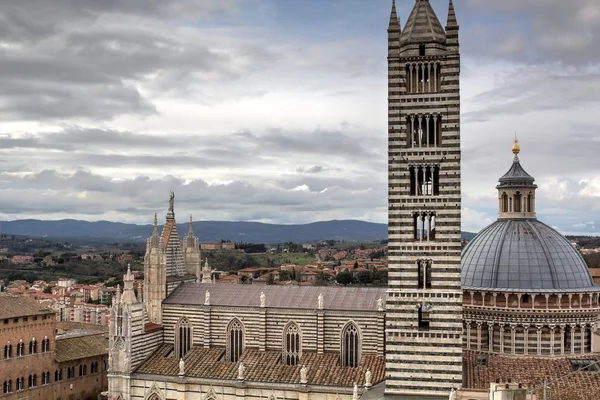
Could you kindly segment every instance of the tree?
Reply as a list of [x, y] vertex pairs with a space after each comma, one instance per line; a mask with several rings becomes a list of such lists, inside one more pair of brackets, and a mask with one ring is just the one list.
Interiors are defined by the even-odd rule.
[[339, 284], [343, 284], [345, 286], [354, 282], [354, 277], [351, 272], [347, 269], [344, 270], [336, 275], [336, 280]]
[[281, 282], [285, 282], [290, 280], [290, 275], [288, 271], [286, 270], [281, 270], [279, 274], [279, 279]]
[[273, 285], [275, 282], [274, 276], [272, 272], [270, 273], [269, 273], [266, 283], [268, 285]]
[[365, 285], [369, 284], [373, 282], [373, 277], [370, 271], [366, 270], [368, 271], [361, 271], [357, 276], [357, 278], [358, 282], [364, 285]]

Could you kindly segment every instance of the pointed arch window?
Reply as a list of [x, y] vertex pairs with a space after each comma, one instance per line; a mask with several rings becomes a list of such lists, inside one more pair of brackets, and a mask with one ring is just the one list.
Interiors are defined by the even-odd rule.
[[8, 341], [4, 348], [4, 358], [7, 359], [11, 358], [12, 356], [12, 345], [10, 341]]
[[42, 341], [42, 352], [49, 352], [50, 350], [50, 341], [46, 336]]
[[36, 354], [37, 352], [37, 342], [34, 337], [29, 343], [29, 354]]
[[283, 340], [284, 342], [284, 361], [286, 365], [293, 366], [298, 365], [301, 354], [301, 339], [300, 330], [298, 326], [295, 322], [291, 322], [284, 330]]
[[25, 389], [24, 384], [24, 377], [20, 377], [22, 378], [17, 378], [16, 383], [16, 390], [23, 390]]
[[227, 330], [227, 360], [231, 362], [237, 362], [242, 354], [244, 346], [244, 333], [243, 324], [237, 319], [233, 319], [230, 323]]
[[17, 344], [17, 357], [21, 357], [24, 356], [24, 344], [22, 340]]
[[352, 322], [349, 322], [342, 331], [342, 346], [341, 350], [342, 356], [342, 367], [358, 367], [360, 360], [360, 353], [361, 347], [359, 330], [356, 324]]
[[12, 390], [12, 380], [7, 380], [9, 381], [4, 381], [3, 388], [3, 393], [10, 393]]
[[191, 347], [192, 341], [191, 333], [192, 333], [190, 324], [187, 318], [183, 317], [179, 322], [177, 326], [176, 332], [177, 336], [176, 343], [176, 351], [179, 358], [183, 358], [188, 351], [189, 351]]

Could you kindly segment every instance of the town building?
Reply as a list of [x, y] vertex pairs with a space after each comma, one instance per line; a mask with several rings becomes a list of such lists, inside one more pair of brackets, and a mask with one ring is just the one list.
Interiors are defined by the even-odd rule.
[[6, 294], [0, 294], [0, 346], [2, 353], [0, 360], [0, 383], [2, 387], [0, 399], [51, 399], [58, 400], [95, 399], [107, 386], [108, 336], [106, 332], [71, 331], [57, 336], [57, 322], [53, 311], [42, 306], [34, 300], [24, 296], [13, 296]]

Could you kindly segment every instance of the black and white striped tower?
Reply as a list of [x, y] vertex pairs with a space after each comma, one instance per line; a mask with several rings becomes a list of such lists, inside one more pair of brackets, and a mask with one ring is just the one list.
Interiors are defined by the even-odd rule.
[[459, 76], [460, 66], [458, 27], [453, 5], [450, 0], [446, 30], [442, 26], [428, 0], [417, 0], [402, 30], [393, 2], [388, 31], [388, 65], [389, 69], [388, 114], [389, 143], [388, 147], [389, 183], [388, 203], [389, 277], [386, 322], [386, 394], [402, 399], [447, 399], [451, 389], [460, 387], [462, 380], [462, 300], [460, 267], [461, 257], [460, 110]]

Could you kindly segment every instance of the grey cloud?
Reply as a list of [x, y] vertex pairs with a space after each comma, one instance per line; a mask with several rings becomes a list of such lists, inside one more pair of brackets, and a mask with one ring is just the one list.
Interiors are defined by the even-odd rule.
[[[259, 68], [274, 55], [255, 43], [243, 39], [234, 44], [223, 36], [204, 34], [182, 29], [186, 24], [199, 23], [206, 16], [216, 12], [231, 12], [237, 8], [237, 1], [197, 0], [183, 2], [155, 0], [102, 1], [90, 0], [73, 1], [9, 0], [0, 7], [0, 38], [5, 44], [0, 50], [0, 117], [11, 120], [28, 119], [32, 120], [63, 119], [71, 117], [107, 120], [123, 114], [149, 115], [157, 112], [152, 102], [152, 93], [182, 96], [198, 83], [236, 79]], [[137, 84], [144, 84], [146, 89], [143, 96]], [[169, 25], [165, 22], [169, 18], [176, 19]], [[172, 33], [174, 28], [182, 30], [176, 34]]]
[[[600, 3], [596, 0], [547, 0], [543, 1], [533, 0], [506, 0], [500, 1], [478, 0], [465, 0], [464, 5], [466, 13], [465, 17], [472, 20], [482, 19], [488, 23], [472, 27], [472, 32], [464, 31], [464, 44], [467, 51], [486, 57], [501, 57], [522, 62], [539, 63], [550, 61], [560, 61], [572, 65], [585, 65], [590, 62], [595, 63], [600, 61], [600, 42], [596, 39], [600, 34]], [[504, 19], [502, 23], [496, 24], [490, 21]]]
[[507, 76], [503, 77], [500, 83], [493, 89], [480, 94], [469, 100], [479, 108], [463, 114], [463, 122], [481, 122], [502, 114], [518, 115], [535, 111], [572, 109], [600, 102], [598, 95], [600, 91], [600, 73], [564, 72], [558, 75], [556, 66], [547, 66], [546, 69], [537, 67], [518, 69]]
[[46, 214], [61, 213], [68, 209], [73, 213], [88, 215], [90, 219], [108, 212], [128, 216], [132, 219], [141, 216], [150, 219], [153, 212], [164, 210], [166, 197], [170, 188], [175, 191], [178, 212], [193, 212], [196, 219], [214, 219], [215, 212], [224, 219], [246, 220], [267, 219], [291, 222], [303, 222], [320, 219], [324, 216], [331, 218], [354, 218], [365, 215], [365, 209], [385, 209], [385, 186], [381, 185], [373, 190], [353, 191], [339, 187], [333, 187], [321, 193], [294, 191], [237, 181], [224, 185], [211, 185], [201, 180], [195, 180], [184, 186], [183, 180], [170, 176], [160, 179], [151, 179], [147, 177], [118, 181], [114, 181], [88, 172], [80, 171], [74, 174], [63, 174], [47, 170], [24, 178], [13, 175], [0, 174], [0, 178], [3, 182], [3, 195], [0, 199], [0, 209], [12, 218], [34, 214]]

